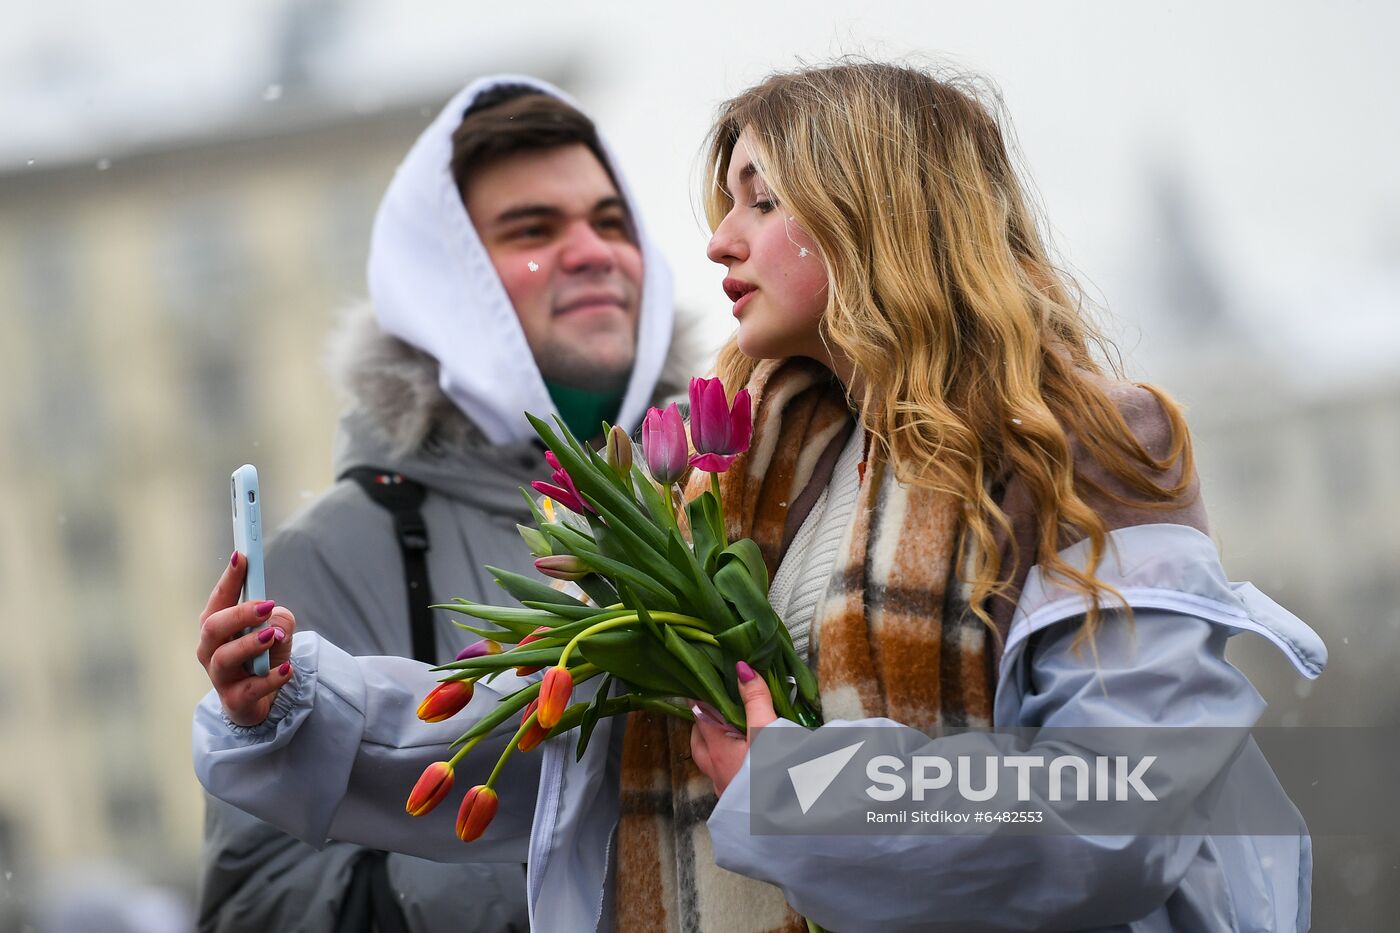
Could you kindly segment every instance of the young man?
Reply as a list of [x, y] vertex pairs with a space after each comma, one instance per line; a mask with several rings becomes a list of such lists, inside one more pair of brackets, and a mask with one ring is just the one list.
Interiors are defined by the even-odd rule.
[[[549, 472], [524, 413], [559, 413], [579, 437], [596, 436], [604, 419], [633, 431], [650, 403], [682, 392], [691, 368], [673, 344], [671, 289], [665, 262], [647, 241], [617, 168], [591, 122], [555, 89], [533, 79], [494, 76], [462, 91], [420, 137], [396, 173], [377, 214], [368, 265], [371, 307], [351, 316], [333, 345], [332, 370], [351, 403], [339, 426], [335, 455], [337, 484], [297, 515], [268, 545], [268, 596], [295, 611], [299, 630], [317, 631], [353, 655], [400, 655], [446, 663], [475, 638], [424, 606], [456, 596], [497, 603], [503, 595], [481, 567], [486, 564], [532, 573], [531, 559], [514, 526], [529, 519], [519, 488]], [[209, 797], [200, 906], [201, 930], [527, 930], [524, 869], [520, 864], [447, 865], [333, 841], [320, 851]]]

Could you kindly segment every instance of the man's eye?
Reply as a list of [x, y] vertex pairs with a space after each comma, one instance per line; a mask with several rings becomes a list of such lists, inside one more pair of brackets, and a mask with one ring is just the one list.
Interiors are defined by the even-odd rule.
[[516, 229], [507, 234], [508, 239], [524, 239], [541, 238], [548, 235], [549, 230], [546, 226], [540, 225], [533, 225]]
[[602, 235], [611, 240], [621, 240], [632, 241], [633, 232], [626, 217], [620, 215], [600, 218], [594, 222], [595, 229]]

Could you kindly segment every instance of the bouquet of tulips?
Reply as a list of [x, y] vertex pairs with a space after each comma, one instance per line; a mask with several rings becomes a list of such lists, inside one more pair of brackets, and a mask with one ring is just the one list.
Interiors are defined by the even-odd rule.
[[[648, 411], [642, 428], [642, 465], [634, 459], [631, 439], [618, 426], [607, 430], [603, 455], [580, 443], [557, 418], [555, 427], [527, 414], [546, 447], [553, 478], [531, 484], [545, 498], [539, 503], [524, 490], [535, 524], [518, 526], [541, 574], [575, 584], [585, 600], [533, 578], [490, 567], [497, 583], [521, 605], [508, 608], [457, 601], [443, 607], [494, 625], [492, 629], [457, 623], [482, 638], [441, 669], [451, 674], [423, 700], [417, 715], [430, 723], [447, 719], [468, 705], [476, 681], [512, 668], [522, 676], [545, 669], [544, 678], [507, 696], [458, 740], [454, 758], [429, 765], [408, 798], [407, 811], [416, 817], [434, 808], [451, 791], [454, 764], [502, 723], [518, 716], [520, 724], [486, 783], [470, 789], [461, 806], [455, 828], [462, 841], [478, 839], [496, 812], [495, 780], [512, 752], [528, 753], [547, 737], [578, 729], [577, 754], [581, 759], [598, 719], [645, 709], [692, 720], [680, 697], [708, 702], [739, 730], [745, 727], [734, 671], [742, 659], [766, 680], [779, 715], [811, 727], [818, 724], [816, 677], [796, 653], [787, 630], [768, 602], [768, 574], [758, 548], [751, 539], [728, 542], [718, 477], [750, 443], [752, 416], [748, 391], [740, 391], [730, 406], [720, 380], [691, 380], [689, 433], [677, 405]], [[711, 488], [684, 504], [677, 483], [692, 469], [710, 473]], [[571, 702], [579, 683], [602, 677], [589, 702]]]

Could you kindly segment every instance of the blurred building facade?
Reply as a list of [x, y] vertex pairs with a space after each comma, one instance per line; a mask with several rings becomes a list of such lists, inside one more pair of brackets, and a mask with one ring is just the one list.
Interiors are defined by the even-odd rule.
[[[1262, 726], [1383, 726], [1400, 719], [1400, 682], [1393, 675], [1400, 652], [1400, 488], [1395, 479], [1400, 447], [1400, 330], [1382, 322], [1400, 320], [1400, 268], [1358, 269], [1317, 281], [1304, 257], [1280, 256], [1273, 274], [1302, 286], [1275, 290], [1287, 297], [1268, 299], [1262, 284], [1230, 271], [1188, 184], [1177, 174], [1159, 171], [1149, 179], [1151, 214], [1129, 278], [1140, 285], [1144, 328], [1157, 338], [1141, 347], [1150, 380], [1163, 385], [1186, 405], [1212, 531], [1230, 580], [1249, 581], [1315, 628], [1329, 648], [1329, 667], [1317, 681], [1305, 680], [1266, 640], [1249, 634], [1230, 639], [1227, 657], [1248, 675], [1268, 704]], [[1393, 929], [1400, 872], [1400, 840], [1389, 836], [1338, 836], [1314, 832], [1313, 917], [1315, 929]]]
[[0, 347], [0, 476], [9, 495], [0, 515], [0, 637], [7, 645], [0, 674], [0, 858], [0, 931], [49, 874], [95, 858], [123, 865], [145, 878], [191, 892], [203, 820], [203, 800], [190, 765], [189, 718], [208, 684], [193, 657], [196, 617], [232, 547], [227, 504], [228, 473], [245, 461], [260, 466], [268, 520], [275, 525], [328, 483], [336, 403], [321, 365], [321, 346], [338, 310], [364, 294], [364, 267], [374, 209], [398, 161], [453, 88], [438, 95], [362, 113], [288, 95], [242, 122], [202, 135], [60, 165], [19, 165], [0, 170], [0, 284], [4, 329]]

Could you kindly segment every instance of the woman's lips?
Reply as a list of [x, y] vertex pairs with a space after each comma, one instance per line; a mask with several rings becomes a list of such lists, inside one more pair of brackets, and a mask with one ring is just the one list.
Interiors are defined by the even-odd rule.
[[738, 300], [734, 302], [732, 312], [735, 317], [739, 316], [741, 311], [756, 293], [758, 289], [753, 289], [743, 294]]
[[733, 303], [733, 312], [736, 317], [743, 306], [747, 303], [749, 298], [757, 289], [754, 285], [736, 277], [730, 276], [724, 279], [722, 287], [726, 294]]

